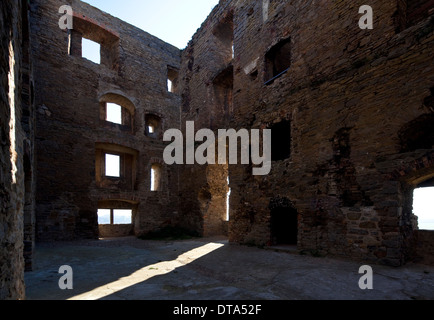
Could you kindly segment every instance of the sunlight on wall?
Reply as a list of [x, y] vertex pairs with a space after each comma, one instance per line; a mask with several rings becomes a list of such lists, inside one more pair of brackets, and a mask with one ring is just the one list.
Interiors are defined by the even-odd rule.
[[12, 168], [12, 183], [15, 184], [17, 183], [17, 163], [16, 140], [16, 132], [17, 128], [15, 102], [15, 88], [16, 90], [15, 81], [15, 53], [12, 39], [9, 44], [9, 72], [8, 77], [9, 91], [8, 95], [10, 108], [10, 120], [9, 124], [10, 146], [11, 164]]
[[91, 291], [76, 296], [67, 300], [98, 300], [130, 287], [138, 284], [156, 276], [165, 275], [198, 259], [224, 246], [223, 244], [217, 243], [208, 243], [206, 245], [196, 248], [181, 255], [176, 259], [172, 261], [166, 261], [151, 265], [146, 266], [138, 270], [130, 275], [113, 282], [106, 284]]

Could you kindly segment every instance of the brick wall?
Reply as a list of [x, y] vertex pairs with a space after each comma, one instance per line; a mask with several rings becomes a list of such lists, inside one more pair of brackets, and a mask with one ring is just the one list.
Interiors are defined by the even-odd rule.
[[[97, 210], [100, 203], [106, 201], [122, 201], [136, 205], [137, 209], [133, 227], [136, 234], [146, 233], [170, 222], [176, 217], [178, 179], [177, 168], [162, 166], [161, 191], [150, 192], [152, 164], [163, 162], [163, 150], [165, 146], [161, 136], [147, 136], [145, 119], [149, 114], [157, 116], [161, 121], [159, 131], [179, 127], [179, 97], [167, 90], [168, 66], [179, 69], [180, 59], [180, 50], [152, 36], [145, 32], [80, 1], [72, 1], [71, 5], [74, 12], [74, 28], [71, 32], [61, 30], [57, 25], [61, 15], [57, 12], [64, 2], [59, 0], [33, 1], [31, 16], [35, 78], [37, 118], [37, 171], [38, 175], [36, 199], [37, 230], [36, 235], [38, 240], [63, 240], [81, 238], [94, 238], [98, 236]], [[110, 152], [122, 156], [122, 179], [104, 178], [102, 154]], [[96, 64], [81, 57], [81, 37], [89, 38], [102, 44], [101, 64]], [[105, 102], [117, 103], [122, 106], [125, 124], [117, 125], [105, 121]]]
[[[181, 69], [182, 121], [194, 120], [197, 129], [205, 127], [215, 130], [222, 128], [270, 129], [283, 122], [290, 122], [290, 137], [282, 138], [282, 148], [288, 148], [287, 138], [291, 140], [289, 158], [273, 162], [271, 174], [263, 177], [254, 177], [249, 166], [229, 165], [231, 196], [231, 218], [229, 236], [231, 241], [263, 245], [272, 244], [270, 204], [282, 198], [292, 203], [298, 216], [298, 246], [301, 251], [335, 255], [399, 266], [410, 257], [414, 241], [410, 190], [415, 187], [415, 180], [409, 174], [397, 177], [389, 175], [403, 162], [418, 162], [431, 152], [431, 147], [413, 152], [403, 152], [398, 133], [412, 121], [433, 112], [423, 101], [428, 101], [434, 82], [431, 53], [434, 39], [432, 23], [429, 17], [417, 26], [397, 33], [399, 21], [396, 17], [398, 2], [375, 1], [371, 3], [375, 17], [373, 30], [361, 30], [358, 25], [360, 1], [314, 2], [221, 1], [208, 18], [184, 51]], [[192, 182], [182, 187], [181, 211], [192, 225], [206, 226], [207, 218], [224, 194], [223, 179], [215, 180], [209, 173], [209, 168], [187, 166], [181, 170], [182, 182], [189, 176]], [[290, 69], [270, 83], [267, 64], [274, 49], [290, 38]], [[233, 71], [233, 101], [229, 111], [216, 92], [216, 81], [230, 66]], [[228, 62], [221, 36], [222, 24], [233, 24], [234, 60]], [[421, 181], [434, 171], [431, 164], [411, 172]], [[225, 168], [212, 168], [213, 172], [221, 170], [223, 177]], [[203, 194], [207, 200], [203, 206]]]

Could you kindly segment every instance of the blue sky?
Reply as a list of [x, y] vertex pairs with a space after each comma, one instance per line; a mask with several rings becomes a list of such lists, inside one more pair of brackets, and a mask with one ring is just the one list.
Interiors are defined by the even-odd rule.
[[210, 13], [214, 7], [218, 4], [219, 0], [119, 0], [85, 0], [84, 2], [88, 3], [143, 30], [181, 49], [185, 48], [188, 42]]

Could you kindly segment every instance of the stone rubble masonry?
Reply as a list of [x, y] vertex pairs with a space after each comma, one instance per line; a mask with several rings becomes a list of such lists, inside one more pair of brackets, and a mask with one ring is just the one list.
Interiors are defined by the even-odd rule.
[[[165, 166], [162, 155], [165, 145], [162, 140], [162, 131], [171, 128], [178, 128], [180, 116], [179, 103], [180, 97], [167, 91], [167, 79], [168, 67], [178, 69], [180, 64], [180, 50], [156, 38], [141, 30], [80, 1], [69, 1], [74, 13], [74, 29], [68, 33], [58, 27], [59, 18], [58, 9], [65, 2], [60, 0], [36, 1], [31, 2], [32, 49], [36, 87], [35, 104], [37, 108], [37, 160], [38, 186], [36, 194], [36, 217], [37, 221], [36, 236], [38, 241], [66, 240], [98, 237], [97, 209], [105, 207], [119, 208], [125, 202], [133, 212], [134, 234], [142, 234], [171, 223], [176, 217], [178, 197], [178, 168]], [[122, 154], [122, 180], [110, 179], [103, 176], [104, 152]], [[94, 63], [81, 56], [81, 36], [101, 43], [101, 64]], [[124, 125], [115, 125], [105, 121], [105, 102], [117, 103], [124, 107]], [[160, 191], [151, 192], [151, 166], [159, 163], [162, 167]], [[150, 114], [160, 119], [159, 137], [147, 135], [145, 119]], [[68, 53], [69, 43], [72, 49]]]
[[[227, 174], [230, 179], [230, 219], [228, 231], [231, 242], [261, 245], [274, 244], [270, 226], [272, 217], [269, 206], [275, 199], [284, 198], [292, 203], [298, 213], [298, 251], [323, 255], [327, 254], [394, 266], [401, 265], [414, 256], [415, 228], [411, 190], [421, 182], [433, 176], [432, 147], [432, 109], [429, 104], [434, 86], [433, 52], [434, 30], [432, 11], [426, 10], [428, 1], [418, 1], [421, 6], [401, 9], [402, 1], [370, 1], [375, 14], [374, 30], [361, 30], [358, 25], [360, 1], [235, 1], [226, 0], [214, 9], [182, 54], [180, 93], [182, 100], [182, 124], [194, 120], [197, 128], [229, 128], [264, 129], [287, 120], [291, 126], [291, 156], [285, 160], [273, 161], [271, 175], [254, 177], [249, 166], [230, 165], [227, 173], [226, 168], [186, 166], [180, 169], [181, 181], [191, 181], [181, 185], [180, 214], [187, 217], [184, 221], [204, 230], [218, 228], [208, 216], [216, 207], [221, 211], [225, 191], [223, 187]], [[290, 70], [268, 83], [270, 75], [267, 70], [275, 45], [290, 38]], [[410, 142], [420, 142], [423, 147], [404, 152], [399, 134], [413, 119], [419, 119], [412, 127], [421, 137], [407, 137]], [[233, 42], [234, 58], [226, 54]], [[232, 72], [231, 81], [223, 81], [224, 75]], [[429, 127], [423, 136], [421, 123]], [[225, 29], [233, 29], [232, 38]]]
[[33, 184], [31, 172], [33, 167], [32, 157], [33, 149], [33, 118], [29, 102], [30, 60], [28, 54], [28, 34], [27, 1], [5, 0], [0, 3], [0, 32], [1, 38], [0, 49], [0, 300], [16, 300], [25, 298], [24, 270], [29, 262], [31, 265], [32, 254], [25, 251], [25, 248], [32, 250], [31, 246], [34, 241], [31, 232], [26, 232], [32, 228], [32, 196], [30, 190]]
[[[365, 262], [399, 266], [409, 261], [433, 262], [432, 232], [418, 230], [417, 218], [412, 212], [412, 193], [415, 187], [433, 186], [434, 166], [434, 68], [433, 61], [434, 27], [433, 2], [425, 0], [370, 1], [375, 17], [374, 30], [361, 30], [358, 23], [362, 1], [275, 1], [221, 0], [193, 37], [185, 49], [181, 50], [133, 26], [78, 0], [66, 1], [74, 10], [74, 30], [62, 30], [58, 24], [63, 0], [1, 0], [0, 89], [0, 299], [21, 299], [25, 297], [24, 270], [32, 270], [35, 241], [61, 241], [133, 234], [138, 236], [170, 226], [178, 226], [205, 236], [226, 234], [232, 243], [267, 246], [289, 239], [301, 253], [336, 256]], [[252, 176], [252, 165], [165, 165], [163, 158], [165, 130], [175, 128], [185, 131], [186, 121], [194, 121], [196, 129], [272, 129], [272, 172], [266, 176]], [[127, 209], [132, 211], [132, 226], [98, 225], [97, 209]], [[83, 58], [82, 37], [98, 42], [101, 47], [101, 64]], [[105, 154], [120, 156], [120, 178], [105, 177]], [[122, 105], [122, 125], [106, 122], [106, 102]], [[154, 172], [155, 191], [151, 191], [151, 168]], [[229, 222], [226, 210], [229, 190]], [[167, 79], [172, 82], [172, 91], [168, 90]]]

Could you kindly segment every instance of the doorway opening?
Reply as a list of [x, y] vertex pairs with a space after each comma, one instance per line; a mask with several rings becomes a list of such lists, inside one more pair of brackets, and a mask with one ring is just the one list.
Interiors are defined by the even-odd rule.
[[271, 210], [271, 245], [297, 245], [298, 233], [298, 214], [296, 209], [292, 207], [276, 207]]
[[434, 230], [434, 207], [433, 203], [434, 195], [434, 187], [421, 187], [415, 189], [413, 195], [413, 212], [418, 218], [418, 230]]

